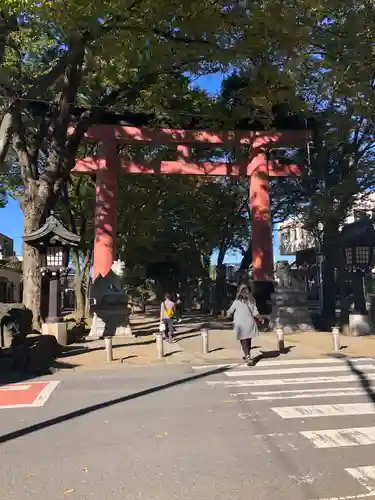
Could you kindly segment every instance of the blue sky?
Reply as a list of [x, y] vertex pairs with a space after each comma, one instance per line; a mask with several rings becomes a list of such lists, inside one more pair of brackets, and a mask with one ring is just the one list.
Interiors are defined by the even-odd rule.
[[[6, 207], [0, 210], [0, 232], [8, 236], [14, 240], [16, 254], [21, 256], [22, 250], [23, 218], [22, 212], [17, 201], [10, 199]], [[212, 75], [204, 76], [194, 82], [195, 85], [205, 89], [211, 93], [215, 93], [219, 91], [223, 77], [221, 74], [216, 74]], [[227, 254], [226, 261], [228, 263], [235, 263], [241, 261], [241, 254], [237, 252], [232, 252]], [[277, 236], [277, 231], [273, 232], [275, 257], [278, 261], [280, 257], [278, 253]], [[216, 251], [213, 256], [213, 263], [215, 263], [215, 259], [217, 255]]]

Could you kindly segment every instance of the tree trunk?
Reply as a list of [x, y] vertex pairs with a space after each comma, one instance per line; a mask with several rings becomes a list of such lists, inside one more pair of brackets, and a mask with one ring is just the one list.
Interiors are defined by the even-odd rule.
[[219, 250], [217, 262], [215, 284], [215, 298], [214, 311], [215, 313], [222, 312], [225, 307], [226, 278], [225, 273], [225, 268], [224, 264], [223, 264], [226, 252], [226, 248], [225, 241], [222, 241]]
[[85, 320], [86, 314], [86, 307], [87, 289], [89, 278], [90, 270], [91, 252], [90, 248], [86, 254], [85, 258], [81, 266], [80, 261], [80, 253], [78, 249], [74, 251], [75, 284], [76, 309], [75, 313], [77, 323]]
[[76, 309], [75, 313], [76, 321], [79, 322], [83, 321], [85, 317], [86, 306], [85, 301], [85, 292], [83, 288], [82, 278], [76, 276], [75, 279], [75, 291], [76, 305]]
[[[41, 297], [41, 284], [40, 261], [40, 255], [38, 250], [31, 246], [24, 243], [23, 246], [23, 304], [33, 312], [33, 328], [39, 330], [41, 326], [41, 317], [40, 313]], [[41, 215], [38, 208], [29, 207], [24, 213], [24, 234], [27, 235], [39, 228]]]

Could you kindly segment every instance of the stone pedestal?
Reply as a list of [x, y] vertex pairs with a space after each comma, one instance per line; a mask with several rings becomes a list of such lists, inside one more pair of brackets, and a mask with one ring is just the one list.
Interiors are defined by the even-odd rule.
[[310, 309], [311, 305], [304, 290], [297, 288], [277, 286], [271, 300], [272, 308], [270, 327], [274, 330], [282, 328], [284, 333], [291, 333], [301, 331], [314, 331], [315, 329], [312, 322]]
[[[129, 313], [124, 314], [124, 311], [106, 311], [106, 315], [99, 317], [97, 313], [94, 313], [90, 332], [87, 338], [96, 339], [110, 336], [123, 337], [133, 337], [133, 336], [130, 324], [128, 324], [129, 320]], [[120, 316], [123, 316], [123, 324], [118, 325]]]
[[58, 323], [46, 323], [42, 324], [42, 335], [50, 335], [55, 337], [59, 345], [65, 346], [68, 345], [68, 340], [67, 323], [60, 322]]
[[92, 326], [88, 338], [96, 339], [104, 337], [111, 337], [115, 336], [122, 337], [131, 337], [132, 334], [129, 322], [129, 315], [128, 300], [126, 295], [121, 286], [121, 279], [111, 270], [105, 277], [99, 276], [95, 281], [91, 288], [91, 292], [90, 303], [93, 316]]

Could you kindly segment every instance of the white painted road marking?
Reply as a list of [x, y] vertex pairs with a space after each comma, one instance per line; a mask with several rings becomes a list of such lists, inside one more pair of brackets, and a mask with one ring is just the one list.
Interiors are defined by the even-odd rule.
[[375, 492], [375, 466], [364, 466], [362, 467], [354, 468], [350, 468], [344, 469], [353, 477], [365, 488], [370, 492]]
[[[272, 360], [260, 360], [257, 364], [257, 366], [288, 366], [299, 365], [320, 364], [324, 364], [328, 365], [333, 364], [345, 364], [346, 366], [346, 361], [342, 359], [332, 358], [316, 358], [308, 359], [287, 359], [274, 361]], [[193, 370], [215, 369], [216, 368], [234, 367], [243, 368], [248, 366], [243, 363], [228, 363], [226, 364], [198, 365], [192, 367]], [[375, 358], [351, 358], [351, 362], [354, 363], [358, 362], [375, 361]]]
[[358, 403], [356, 404], [319, 405], [305, 406], [273, 407], [275, 408], [270, 408], [283, 419], [302, 418], [335, 416], [352, 415], [358, 415], [375, 414], [375, 407], [373, 403]]
[[365, 466], [363, 467], [353, 468], [349, 468], [345, 469], [348, 473], [362, 485], [369, 492], [356, 495], [342, 496], [326, 498], [314, 499], [315, 500], [355, 500], [365, 498], [371, 498], [375, 497], [375, 466]]
[[[355, 392], [362, 388], [358, 386], [354, 386], [350, 387], [330, 388], [299, 389], [289, 390], [264, 391], [257, 391], [237, 393], [230, 394], [230, 396], [248, 395], [265, 396], [269, 396], [287, 394], [285, 395], [292, 394], [298, 394], [321, 393], [323, 390], [328, 393], [331, 392], [344, 391], [349, 393], [351, 392]], [[375, 389], [375, 385], [370, 388]]]
[[366, 498], [371, 498], [375, 497], [375, 491], [370, 492], [356, 495], [343, 496], [335, 497], [327, 497], [315, 499], [309, 499], [312, 500], [354, 500]]
[[[247, 377], [257, 375], [281, 375], [292, 374], [309, 373], [336, 372], [345, 372], [352, 373], [349, 367], [344, 364], [339, 366], [329, 366], [331, 367], [324, 366], [298, 367], [294, 368], [272, 369], [261, 369], [238, 371], [230, 371], [224, 372], [227, 377]], [[375, 365], [364, 364], [362, 365], [355, 365], [357, 369], [365, 371], [375, 371]]]
[[30, 389], [31, 385], [19, 384], [13, 384], [15, 385], [8, 386], [4, 386], [0, 387], [0, 391], [25, 391]]
[[50, 381], [47, 386], [42, 390], [34, 401], [32, 406], [35, 407], [40, 407], [44, 406], [44, 405], [51, 395], [52, 393], [60, 383], [59, 381]]
[[361, 427], [357, 428], [338, 429], [309, 431], [302, 431], [299, 433], [311, 441], [314, 447], [319, 448], [331, 448], [355, 446], [375, 444], [375, 427]]
[[[264, 379], [243, 380], [233, 381], [204, 381], [209, 385], [222, 385], [230, 387], [240, 387], [263, 386], [291, 385], [308, 384], [320, 384], [335, 383], [358, 382], [358, 375], [345, 375], [341, 376], [325, 376], [317, 377], [295, 378]], [[370, 374], [365, 377], [370, 381], [375, 381], [375, 374]]]
[[252, 398], [246, 398], [243, 400], [244, 402], [257, 401], [266, 401], [298, 399], [323, 398], [330, 397], [366, 396], [367, 395], [366, 391], [358, 389], [357, 391], [347, 392], [349, 391], [341, 391], [337, 389], [335, 392], [326, 393], [322, 388], [320, 393], [307, 394], [302, 391], [299, 394], [274, 396], [260, 396]]

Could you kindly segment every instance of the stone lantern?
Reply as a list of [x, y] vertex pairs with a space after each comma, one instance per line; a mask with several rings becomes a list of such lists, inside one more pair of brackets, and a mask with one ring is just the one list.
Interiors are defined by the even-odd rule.
[[25, 243], [38, 249], [41, 259], [41, 272], [42, 276], [47, 276], [49, 280], [49, 288], [48, 311], [46, 322], [42, 327], [42, 332], [54, 335], [60, 343], [65, 343], [66, 333], [67, 329], [66, 324], [62, 322], [61, 309], [61, 278], [67, 275], [68, 270], [70, 249], [79, 245], [80, 241], [80, 237], [66, 229], [64, 225], [51, 213], [42, 227], [35, 231], [23, 237]]

